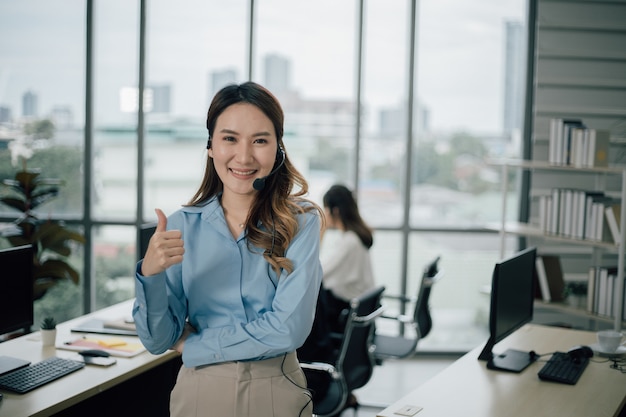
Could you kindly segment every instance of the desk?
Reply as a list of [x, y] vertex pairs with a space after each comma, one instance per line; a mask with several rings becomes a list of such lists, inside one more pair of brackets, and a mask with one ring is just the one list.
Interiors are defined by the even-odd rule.
[[[548, 416], [612, 417], [617, 416], [626, 403], [626, 375], [610, 367], [610, 363], [604, 358], [594, 356], [576, 386], [542, 381], [536, 375], [549, 356], [542, 357], [519, 374], [507, 372], [488, 370], [485, 362], [477, 359], [482, 347], [480, 346], [470, 352], [428, 381], [392, 405], [378, 413], [378, 417], [400, 417], [396, 412], [406, 405], [424, 407], [414, 417], [473, 416], [487, 417]], [[524, 350], [535, 350], [538, 354], [565, 351], [576, 345], [589, 345], [596, 342], [596, 334], [592, 332], [529, 324], [524, 326], [495, 346], [494, 352], [499, 353], [508, 348]]]
[[[88, 366], [23, 395], [3, 391], [4, 398], [0, 403], [0, 417], [106, 415], [116, 416], [129, 415], [168, 415], [169, 392], [174, 383], [174, 379], [180, 365], [180, 358], [177, 352], [169, 351], [160, 355], [153, 355], [146, 351], [132, 358], [116, 357], [117, 363], [109, 367]], [[12, 356], [36, 362], [51, 356], [71, 358], [76, 356], [76, 352], [48, 347], [42, 347], [38, 332], [0, 343], [0, 355]], [[81, 333], [71, 333], [69, 329], [90, 318], [108, 318], [113, 319], [130, 315], [133, 299], [57, 325], [57, 341], [79, 337]], [[139, 338], [131, 336], [114, 336], [138, 343]], [[136, 404], [134, 409], [129, 400]]]

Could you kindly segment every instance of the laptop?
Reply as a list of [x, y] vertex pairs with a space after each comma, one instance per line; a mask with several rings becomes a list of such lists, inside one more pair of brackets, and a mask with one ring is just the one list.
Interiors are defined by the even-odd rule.
[[0, 375], [3, 375], [21, 368], [28, 366], [32, 362], [21, 359], [13, 357], [5, 356], [0, 356]]
[[91, 333], [102, 334], [119, 335], [138, 336], [134, 325], [128, 322], [126, 326], [117, 324], [116, 321], [112, 321], [101, 319], [90, 319], [70, 329], [73, 332]]

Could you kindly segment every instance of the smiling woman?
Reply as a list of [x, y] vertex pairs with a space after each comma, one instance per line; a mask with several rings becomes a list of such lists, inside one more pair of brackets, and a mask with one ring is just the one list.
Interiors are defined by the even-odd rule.
[[[242, 410], [254, 410], [255, 415], [294, 416], [312, 416], [312, 402], [295, 350], [302, 345], [310, 332], [321, 280], [319, 253], [321, 209], [301, 196], [307, 191], [307, 183], [291, 164], [282, 144], [283, 114], [279, 103], [267, 89], [253, 82], [237, 85], [228, 85], [217, 93], [209, 108], [206, 122], [209, 133], [207, 165], [201, 186], [190, 202], [168, 218], [157, 208], [158, 223], [143, 260], [138, 263], [136, 277], [137, 295], [133, 313], [139, 337], [149, 351], [156, 354], [172, 348], [182, 354], [183, 364], [170, 399], [171, 416], [187, 416], [200, 409], [211, 409], [217, 416], [240, 417]], [[258, 176], [266, 176], [275, 171], [260, 191], [252, 186]], [[264, 391], [270, 395], [252, 395]]]

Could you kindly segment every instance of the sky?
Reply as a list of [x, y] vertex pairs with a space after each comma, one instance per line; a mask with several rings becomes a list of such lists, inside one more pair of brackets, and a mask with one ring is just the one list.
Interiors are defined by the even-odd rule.
[[[486, 132], [499, 132], [502, 122], [504, 25], [507, 20], [525, 21], [526, 6], [524, 0], [423, 0], [418, 3], [417, 97], [430, 110], [432, 129], [464, 129]], [[14, 114], [21, 112], [21, 95], [28, 89], [35, 91], [40, 98], [40, 112], [48, 112], [53, 105], [69, 105], [81, 121], [84, 104], [84, 9], [77, 0], [0, 0], [0, 106], [10, 105]], [[247, 1], [187, 0], [182, 8], [164, 0], [150, 0], [148, 10], [150, 43], [148, 51], [148, 79], [153, 82], [172, 83], [174, 113], [203, 118], [209, 99], [208, 75], [210, 71], [246, 67]], [[257, 77], [261, 77], [263, 55], [276, 52], [292, 61], [291, 84], [305, 98], [351, 99], [356, 88], [354, 77], [356, 25], [355, 1], [260, 0], [256, 2], [258, 20], [255, 48]], [[365, 99], [376, 109], [401, 105], [406, 89], [408, 10], [406, 0], [366, 0], [366, 30], [363, 83]], [[119, 107], [119, 88], [137, 83], [137, 42], [138, 2], [123, 0], [108, 0], [96, 3], [96, 70], [97, 118], [114, 120], [119, 114], [107, 114], [107, 109]]]

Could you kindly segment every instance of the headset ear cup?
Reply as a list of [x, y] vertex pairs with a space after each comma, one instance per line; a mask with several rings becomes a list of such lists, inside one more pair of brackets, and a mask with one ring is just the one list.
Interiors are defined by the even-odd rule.
[[278, 146], [276, 158], [276, 161], [280, 161], [281, 164], [284, 163], [285, 157], [285, 152], [282, 146], [282, 145], [279, 144]]

